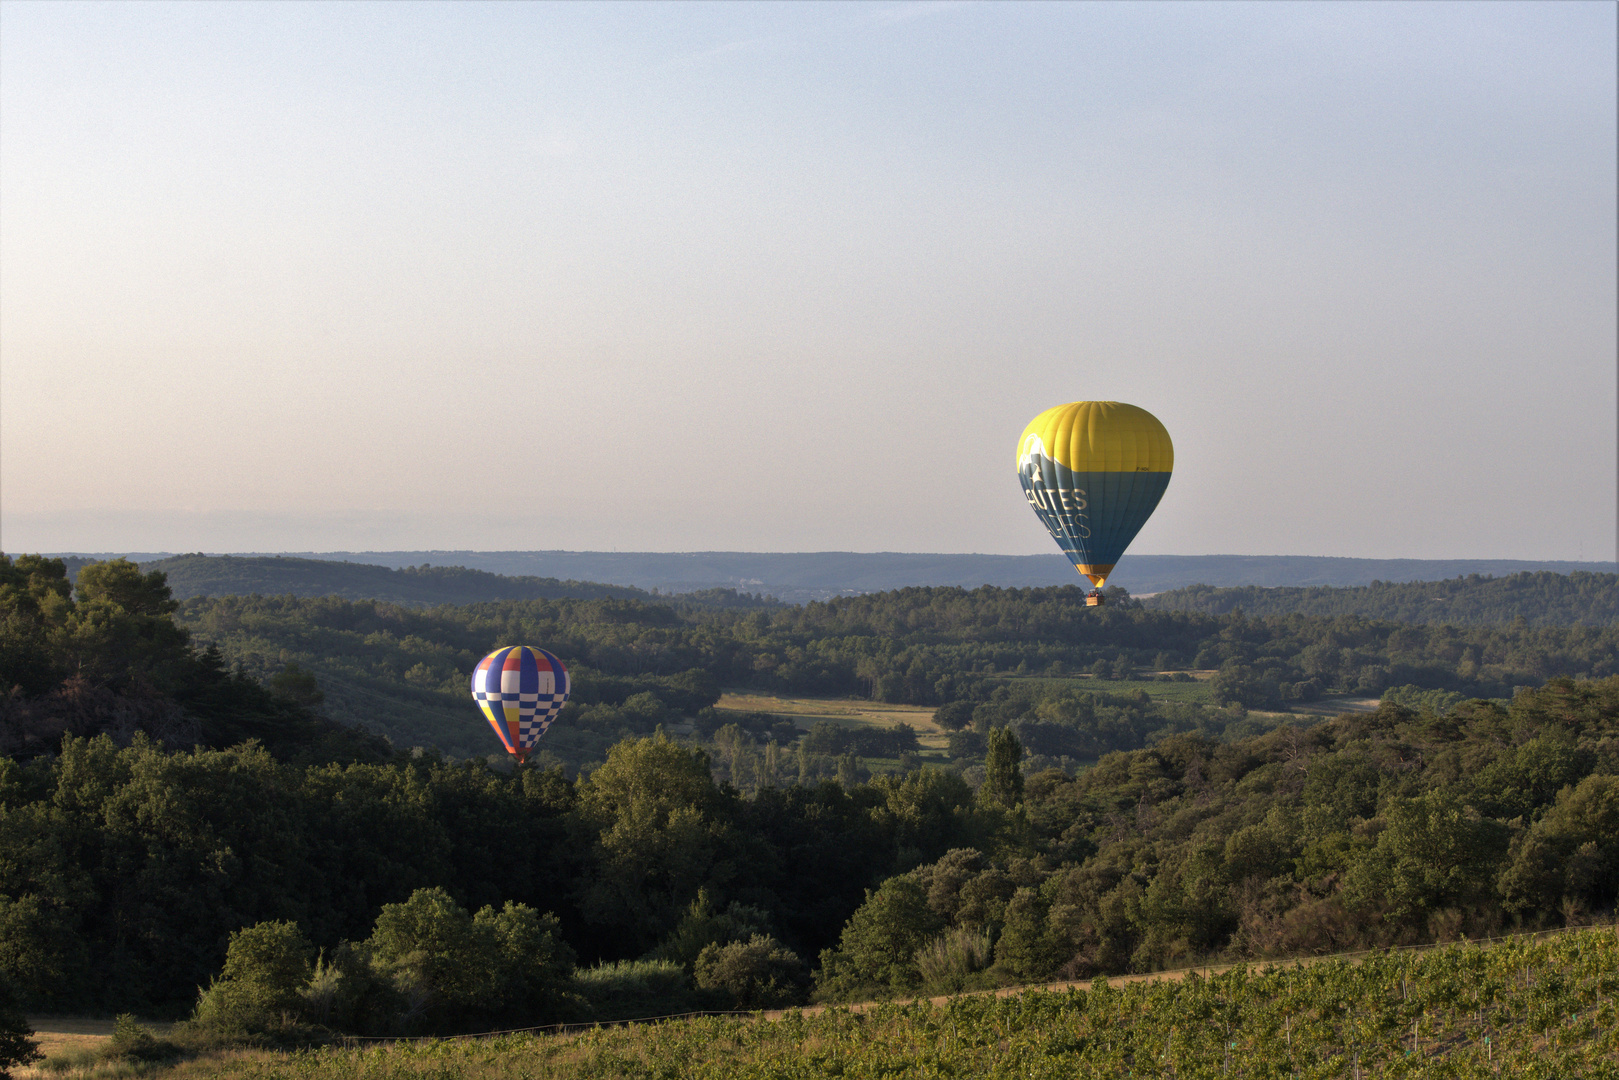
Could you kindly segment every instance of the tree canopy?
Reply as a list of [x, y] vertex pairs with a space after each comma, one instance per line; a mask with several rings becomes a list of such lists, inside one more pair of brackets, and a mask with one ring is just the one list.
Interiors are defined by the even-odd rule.
[[[1613, 629], [1415, 626], [1345, 618], [1255, 618], [1084, 606], [1078, 590], [910, 590], [796, 608], [696, 609], [610, 598], [519, 601], [430, 609], [282, 597], [173, 601], [161, 576], [118, 561], [84, 569], [73, 588], [60, 561], [0, 557], [0, 626], [10, 687], [0, 718], [0, 980], [31, 1008], [116, 1010], [197, 1006], [199, 1020], [260, 1027], [274, 1014], [355, 1031], [468, 1030], [505, 1008], [510, 1020], [632, 1014], [658, 994], [730, 1004], [802, 999], [813, 958], [816, 992], [831, 997], [1153, 969], [1204, 956], [1284, 956], [1580, 922], [1619, 900], [1619, 684]], [[426, 748], [406, 753], [322, 715], [348, 680], [398, 687], [431, 659], [448, 681], [493, 640], [544, 640], [577, 665], [579, 697], [563, 720], [594, 741], [574, 764], [511, 769]], [[712, 708], [722, 685], [813, 688], [935, 706], [961, 755], [922, 767], [913, 729], [886, 732], [893, 767], [862, 768], [859, 744], [828, 729], [782, 732], [768, 715], [722, 723]], [[1155, 699], [1112, 678], [1187, 664], [1217, 671], [1208, 691], [1229, 704]], [[1376, 710], [1321, 718], [1256, 709], [1297, 699], [1314, 680], [1317, 692], [1394, 688]]]

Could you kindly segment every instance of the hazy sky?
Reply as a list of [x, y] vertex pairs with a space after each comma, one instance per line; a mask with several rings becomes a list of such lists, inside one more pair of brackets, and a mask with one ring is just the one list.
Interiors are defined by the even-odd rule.
[[427, 549], [1056, 551], [1020, 494], [1013, 454], [1021, 427], [1046, 406], [1086, 398], [1128, 401], [1156, 413], [1176, 441], [1175, 479], [1133, 552], [1612, 559], [1615, 515], [1615, 4], [1603, 3], [550, 4], [38, 3], [0, 2], [0, 543], [7, 551]]

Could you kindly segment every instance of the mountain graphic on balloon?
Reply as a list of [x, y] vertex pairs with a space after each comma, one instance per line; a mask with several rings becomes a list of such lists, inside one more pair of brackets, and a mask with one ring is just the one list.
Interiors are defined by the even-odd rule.
[[1028, 502], [1079, 573], [1095, 585], [1089, 601], [1093, 606], [1101, 602], [1099, 589], [1161, 500], [1173, 470], [1173, 445], [1165, 428], [1150, 412], [1132, 405], [1109, 401], [1080, 401], [1049, 408], [1030, 421], [1017, 441], [1017, 473]]

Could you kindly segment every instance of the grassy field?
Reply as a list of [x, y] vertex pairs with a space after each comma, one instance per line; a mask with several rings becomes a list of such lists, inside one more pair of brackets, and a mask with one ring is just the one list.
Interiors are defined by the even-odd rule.
[[[805, 732], [818, 722], [827, 721], [846, 727], [890, 728], [903, 721], [916, 729], [923, 761], [938, 764], [951, 762], [947, 749], [949, 734], [933, 723], [933, 707], [895, 704], [845, 698], [782, 697], [743, 690], [734, 690], [723, 693], [715, 709], [722, 714], [762, 713], [789, 720]], [[1126, 680], [1099, 679], [1084, 675], [1056, 676], [1012, 676], [1005, 678], [1015, 694], [1058, 687], [1117, 695], [1141, 691], [1158, 701], [1214, 705], [1209, 671], [1197, 671], [1190, 682], [1163, 682], [1142, 679]], [[1333, 714], [1374, 709], [1378, 699], [1336, 697], [1309, 703], [1297, 703], [1289, 713], [1255, 712], [1251, 715], [1268, 723], [1310, 723]], [[864, 761], [874, 772], [899, 767], [898, 760], [875, 758]]]
[[818, 720], [829, 720], [848, 726], [891, 727], [900, 722], [906, 722], [918, 729], [936, 730], [932, 720], [935, 707], [897, 704], [851, 699], [787, 698], [743, 691], [723, 693], [717, 707], [720, 711], [743, 712], [753, 711], [764, 712], [790, 719], [806, 730]]
[[933, 723], [934, 707], [892, 704], [852, 699], [785, 698], [749, 692], [725, 692], [715, 708], [721, 713], [764, 713], [790, 720], [805, 732], [819, 721], [829, 721], [845, 727], [891, 728], [902, 722], [909, 724], [915, 729], [925, 756], [945, 754], [948, 734]]
[[[916, 729], [924, 746], [942, 750], [946, 734], [932, 723], [934, 707], [892, 704], [854, 699], [786, 698], [746, 691], [734, 691], [723, 694], [716, 708], [723, 713], [762, 712], [788, 719], [807, 731], [816, 721], [827, 720], [849, 727], [890, 727], [902, 721]], [[1086, 692], [1120, 695], [1142, 692], [1159, 701], [1214, 705], [1211, 682], [1214, 671], [1195, 671], [1191, 682], [1163, 682], [1146, 679], [1111, 680], [1081, 675], [1055, 676], [1007, 676], [1004, 681], [1014, 688], [1063, 688]], [[1343, 696], [1293, 704], [1292, 712], [1320, 716], [1374, 709], [1379, 699]]]
[[[13, 1075], [19, 1080], [48, 1077], [133, 1075], [147, 1071], [127, 1061], [105, 1062], [100, 1060], [111, 1039], [115, 1021], [111, 1019], [53, 1015], [36, 1015], [28, 1018], [44, 1060], [35, 1066], [14, 1070]], [[166, 1036], [173, 1026], [169, 1022], [141, 1020], [140, 1024], [160, 1037]]]

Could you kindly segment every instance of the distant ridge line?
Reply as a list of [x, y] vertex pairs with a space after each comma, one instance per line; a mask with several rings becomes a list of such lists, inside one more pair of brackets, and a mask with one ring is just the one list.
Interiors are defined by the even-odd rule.
[[[480, 551], [442, 549], [410, 551], [231, 553], [255, 558], [281, 557], [374, 565], [397, 569], [420, 566], [460, 567], [513, 577], [544, 578], [678, 593], [713, 588], [730, 588], [796, 602], [912, 586], [1033, 587], [1081, 584], [1062, 555], [1011, 555], [875, 552], [768, 553], [711, 551], [690, 552]], [[1192, 586], [1355, 586], [1381, 582], [1437, 581], [1474, 574], [1498, 577], [1527, 571], [1619, 573], [1619, 563], [1493, 559], [1420, 560], [1306, 556], [1205, 555], [1126, 555], [1109, 581], [1139, 595]], [[143, 564], [175, 557], [170, 553], [121, 553]], [[71, 554], [74, 563], [116, 556]]]

